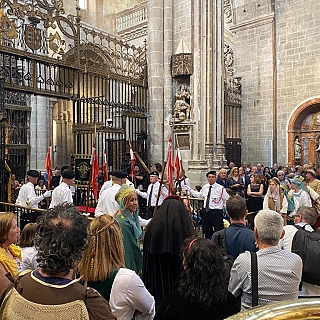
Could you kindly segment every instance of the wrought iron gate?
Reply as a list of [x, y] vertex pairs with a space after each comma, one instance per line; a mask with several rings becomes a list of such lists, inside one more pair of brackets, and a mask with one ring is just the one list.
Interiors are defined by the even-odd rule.
[[72, 131], [74, 135], [74, 153], [79, 154], [90, 154], [94, 136], [96, 138], [97, 150], [101, 161], [104, 148], [107, 152], [109, 168], [117, 169], [128, 160], [129, 139], [134, 149], [147, 163], [147, 118], [146, 45], [136, 48], [109, 34], [91, 29], [81, 23], [79, 7], [75, 15], [65, 15], [62, 1], [33, 0], [31, 5], [26, 2], [19, 4], [14, 0], [3, 0], [0, 15], [0, 77], [4, 78], [7, 101], [1, 112], [4, 112], [6, 121], [2, 123], [0, 139], [2, 159], [6, 159], [19, 178], [24, 177], [27, 169], [30, 146], [29, 122], [31, 109], [29, 105], [16, 103], [17, 100], [21, 100], [33, 94], [73, 101], [72, 116]]

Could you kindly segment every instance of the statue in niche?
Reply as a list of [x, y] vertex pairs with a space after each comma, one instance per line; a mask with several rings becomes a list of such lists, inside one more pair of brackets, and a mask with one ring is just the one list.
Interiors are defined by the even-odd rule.
[[301, 159], [301, 144], [299, 140], [299, 137], [296, 137], [294, 143], [294, 158], [297, 159]]
[[190, 108], [191, 110], [190, 101], [191, 96], [190, 94], [186, 89], [185, 85], [182, 84], [179, 90], [175, 93], [176, 101], [174, 107], [174, 120], [181, 121], [183, 121], [187, 119], [190, 119]]
[[318, 135], [316, 139], [316, 150], [314, 151], [319, 152], [320, 150], [320, 135]]

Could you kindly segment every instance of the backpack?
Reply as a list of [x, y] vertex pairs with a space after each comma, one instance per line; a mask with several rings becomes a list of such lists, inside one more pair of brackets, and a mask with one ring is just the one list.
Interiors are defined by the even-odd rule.
[[295, 226], [298, 230], [295, 234], [292, 241], [292, 247], [291, 251], [299, 255], [303, 261], [302, 280], [303, 281], [311, 284], [320, 285], [320, 234], [313, 232], [306, 231], [304, 228], [306, 226], [300, 227], [302, 226]]
[[230, 276], [230, 272], [232, 267], [235, 260], [235, 258], [231, 255], [229, 254], [227, 250], [225, 237], [227, 228], [215, 232], [214, 240], [213, 241], [221, 251], [221, 252], [223, 256], [224, 263], [227, 273], [228, 277]]
[[[5, 320], [38, 319], [36, 320], [59, 319], [66, 319], [85, 320], [89, 320], [89, 315], [85, 304], [83, 300], [76, 300], [68, 303], [56, 305], [44, 305], [32, 302], [24, 298], [16, 289], [14, 285], [6, 295], [1, 305], [0, 312], [0, 319]], [[31, 271], [29, 270], [25, 272], [22, 272], [19, 277], [20, 278]]]

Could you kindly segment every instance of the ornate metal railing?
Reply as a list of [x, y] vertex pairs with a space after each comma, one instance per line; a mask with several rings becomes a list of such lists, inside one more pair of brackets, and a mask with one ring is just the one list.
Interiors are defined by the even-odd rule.
[[116, 19], [116, 27], [118, 32], [122, 31], [122, 30], [136, 26], [143, 23], [146, 23], [148, 19], [147, 8], [147, 1], [143, 1], [132, 8], [130, 9], [125, 10], [117, 14]]

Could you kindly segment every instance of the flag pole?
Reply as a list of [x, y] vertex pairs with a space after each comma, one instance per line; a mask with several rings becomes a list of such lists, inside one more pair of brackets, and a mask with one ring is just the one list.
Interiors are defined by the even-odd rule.
[[[192, 211], [188, 192], [187, 190], [186, 194], [187, 202], [189, 211], [191, 212]], [[182, 158], [180, 161], [180, 166], [182, 171], [184, 172], [183, 164], [182, 163]], [[179, 149], [179, 143], [177, 138], [174, 140], [176, 140], [176, 144]], [[183, 176], [184, 185], [186, 185], [185, 174]]]
[[[93, 171], [92, 155], [91, 155], [90, 162], [90, 170], [89, 181], [87, 190], [86, 207], [86, 215], [88, 212], [89, 204], [89, 200], [91, 188], [91, 183]], [[91, 145], [95, 145], [96, 131], [96, 122], [95, 124], [95, 128], [93, 140], [93, 144]], [[91, 154], [93, 153], [93, 149], [91, 152]]]

